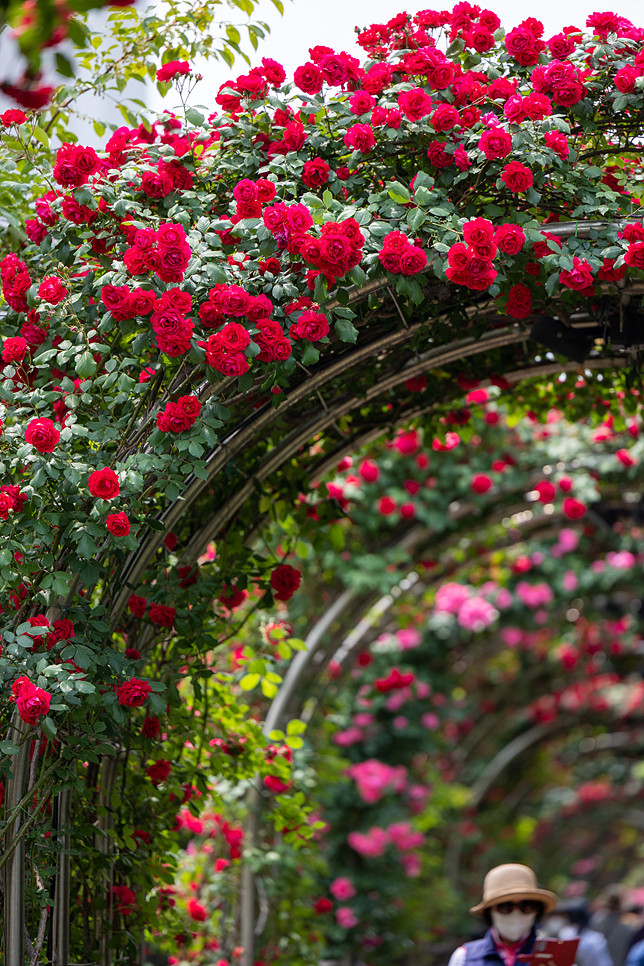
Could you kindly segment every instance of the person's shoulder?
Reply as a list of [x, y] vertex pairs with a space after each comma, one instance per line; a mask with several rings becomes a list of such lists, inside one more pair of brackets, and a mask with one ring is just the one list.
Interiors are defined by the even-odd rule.
[[467, 956], [467, 952], [465, 944], [463, 944], [454, 951], [451, 956], [449, 961], [448, 966], [464, 966]]
[[644, 938], [633, 945], [628, 952], [625, 962], [625, 966], [639, 966], [644, 960]]

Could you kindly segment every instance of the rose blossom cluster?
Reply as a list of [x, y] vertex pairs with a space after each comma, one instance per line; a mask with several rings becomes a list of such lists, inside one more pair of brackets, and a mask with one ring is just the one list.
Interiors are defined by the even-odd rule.
[[181, 396], [176, 402], [168, 402], [163, 412], [157, 413], [157, 425], [160, 430], [165, 433], [171, 432], [177, 434], [190, 429], [194, 424], [201, 411], [201, 404], [197, 396], [193, 395]]
[[366, 803], [373, 804], [389, 793], [400, 793], [405, 789], [407, 782], [407, 770], [403, 765], [391, 766], [376, 759], [369, 759], [351, 766], [346, 772], [355, 781], [359, 795]]
[[[2, 293], [7, 304], [16, 312], [28, 312], [26, 294], [31, 285], [31, 279], [27, 265], [12, 253], [3, 258], [0, 264], [0, 278], [2, 282]], [[4, 358], [5, 362], [10, 361]]]
[[385, 270], [395, 274], [399, 273], [405, 276], [411, 276], [421, 272], [427, 267], [427, 255], [423, 249], [421, 239], [411, 244], [405, 232], [394, 230], [385, 236], [382, 249], [378, 254], [378, 259]]
[[16, 704], [21, 720], [27, 724], [32, 725], [37, 724], [39, 717], [48, 715], [51, 702], [51, 694], [43, 689], [36, 687], [27, 676], [21, 676], [12, 683], [12, 698]]
[[128, 272], [133, 275], [142, 275], [153, 271], [161, 281], [173, 284], [181, 283], [191, 257], [191, 249], [187, 242], [185, 230], [181, 225], [170, 222], [163, 222], [156, 231], [150, 228], [137, 229], [133, 226], [129, 227], [127, 234], [130, 245], [123, 254], [123, 261]]
[[54, 180], [64, 188], [77, 188], [87, 183], [90, 177], [98, 172], [102, 165], [98, 156], [93, 148], [65, 143], [58, 150], [53, 171]]
[[464, 243], [458, 242], [451, 246], [448, 253], [448, 267], [445, 274], [454, 283], [478, 291], [483, 291], [491, 285], [496, 277], [497, 273], [493, 266], [493, 260], [497, 253], [497, 245], [494, 227], [491, 222], [483, 218], [477, 218], [464, 224], [463, 229]]

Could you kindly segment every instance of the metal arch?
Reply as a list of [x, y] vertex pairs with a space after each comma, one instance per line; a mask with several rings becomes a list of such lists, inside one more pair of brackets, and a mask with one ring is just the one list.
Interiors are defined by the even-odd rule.
[[[363, 432], [359, 432], [345, 442], [336, 447], [318, 463], [314, 465], [310, 475], [311, 479], [315, 480], [324, 476], [333, 469], [334, 465], [346, 456], [376, 440], [382, 435], [383, 427], [379, 426]], [[579, 364], [574, 362], [554, 363], [540, 364], [533, 367], [519, 369], [505, 374], [505, 378], [513, 385], [526, 379], [563, 372], [579, 372]], [[600, 358], [587, 360], [583, 365], [588, 369], [621, 368], [626, 367], [626, 360], [620, 357], [613, 359]], [[396, 420], [396, 426], [405, 423], [410, 417], [406, 415]], [[408, 370], [405, 370], [405, 379], [409, 378]], [[486, 380], [482, 380], [480, 385], [485, 386]]]
[[[447, 347], [441, 347], [428, 351], [424, 360], [401, 370], [379, 381], [366, 392], [364, 397], [350, 396], [335, 405], [331, 405], [315, 418], [293, 430], [259, 465], [258, 469], [234, 495], [215, 512], [193, 537], [184, 554], [186, 561], [195, 559], [226, 524], [254, 491], [254, 481], [264, 479], [295, 453], [313, 436], [364, 402], [369, 402], [413, 376], [433, 367], [448, 364], [466, 356], [476, 354], [520, 342], [527, 336], [524, 330], [514, 326], [510, 329], [496, 330], [478, 340], [470, 339], [459, 340]], [[413, 418], [414, 413], [407, 413], [405, 419]]]

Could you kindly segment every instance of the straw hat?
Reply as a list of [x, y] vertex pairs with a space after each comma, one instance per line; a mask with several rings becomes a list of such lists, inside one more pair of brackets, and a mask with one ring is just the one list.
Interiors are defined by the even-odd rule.
[[484, 910], [501, 902], [508, 901], [535, 900], [541, 902], [544, 906], [544, 912], [551, 912], [557, 904], [557, 898], [555, 894], [549, 891], [538, 888], [535, 873], [529, 867], [519, 864], [503, 864], [492, 869], [486, 876], [484, 880], [482, 901], [469, 910], [474, 914], [479, 914]]

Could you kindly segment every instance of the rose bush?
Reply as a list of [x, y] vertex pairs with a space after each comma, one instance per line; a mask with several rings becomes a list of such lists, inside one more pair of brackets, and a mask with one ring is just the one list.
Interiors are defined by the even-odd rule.
[[[2, 419], [3, 647], [0, 671], [7, 686], [27, 677], [34, 689], [2, 704], [8, 760], [29, 754], [22, 727], [47, 743], [33, 770], [41, 783], [31, 809], [41, 809], [64, 783], [76, 789], [73, 812], [78, 864], [80, 903], [71, 941], [79, 955], [94, 955], [85, 937], [107, 932], [129, 949], [118, 915], [138, 934], [165, 901], [166, 861], [180, 807], [213, 793], [211, 778], [244, 783], [259, 774], [277, 824], [301, 847], [316, 831], [288, 757], [299, 741], [272, 747], [256, 721], [263, 701], [274, 697], [298, 639], [286, 635], [275, 648], [262, 634], [263, 621], [298, 613], [304, 552], [345, 552], [343, 514], [353, 495], [337, 482], [323, 499], [309, 499], [309, 483], [327, 471], [337, 446], [355, 449], [379, 427], [423, 410], [433, 458], [451, 460], [450, 503], [471, 500], [474, 513], [503, 490], [513, 471], [512, 456], [460, 465], [465, 442], [474, 440], [470, 407], [486, 405], [485, 427], [500, 419], [494, 398], [544, 362], [519, 348], [529, 332], [512, 320], [546, 312], [562, 323], [583, 312], [595, 323], [591, 365], [607, 364], [601, 385], [590, 369], [574, 383], [541, 381], [518, 392], [512, 418], [543, 420], [559, 397], [571, 417], [592, 410], [598, 444], [625, 432], [640, 404], [619, 325], [640, 282], [639, 169], [629, 158], [643, 103], [639, 85], [612, 84], [618, 71], [639, 69], [640, 31], [622, 20], [599, 46], [591, 24], [547, 45], [533, 20], [502, 38], [489, 15], [470, 12], [406, 15], [359, 35], [367, 60], [317, 47], [290, 83], [271, 59], [224, 85], [216, 99], [222, 114], [208, 118], [186, 104], [195, 73], [173, 63], [163, 76], [176, 75], [185, 113], [117, 129], [101, 151], [65, 142], [51, 164], [34, 153], [41, 138], [34, 114], [4, 137], [7, 184], [26, 158], [39, 178], [29, 191], [28, 241], [1, 261], [0, 273], [7, 309], [3, 327]], [[416, 523], [446, 528], [452, 518], [431, 500], [429, 452], [416, 453], [416, 474], [394, 493], [375, 491], [364, 533]], [[432, 615], [456, 635], [483, 634], [504, 610], [500, 584]], [[552, 508], [581, 521], [598, 496], [591, 474], [574, 472], [568, 491], [561, 475]], [[392, 714], [406, 689], [423, 702], [414, 672], [394, 668], [378, 677], [377, 700]], [[377, 564], [351, 565], [353, 582], [390, 587], [392, 558], [378, 546]], [[366, 846], [383, 855], [404, 815], [396, 814]], [[93, 830], [96, 821], [122, 891], [114, 894]], [[133, 834], [135, 814], [150, 815], [150, 842]], [[381, 469], [365, 460], [359, 479], [376, 486]], [[52, 863], [65, 821], [51, 815]], [[410, 431], [393, 444], [412, 454], [421, 437]], [[419, 858], [404, 851], [404, 877], [417, 877]], [[28, 793], [13, 777], [7, 794], [15, 807]], [[586, 231], [565, 224], [598, 216], [603, 220]], [[176, 935], [176, 914], [164, 907], [167, 935]], [[254, 642], [227, 644], [247, 627]], [[446, 53], [440, 45], [443, 26], [453, 35]], [[406, 715], [395, 713], [396, 730], [404, 733]], [[551, 353], [552, 372], [567, 373]]]

